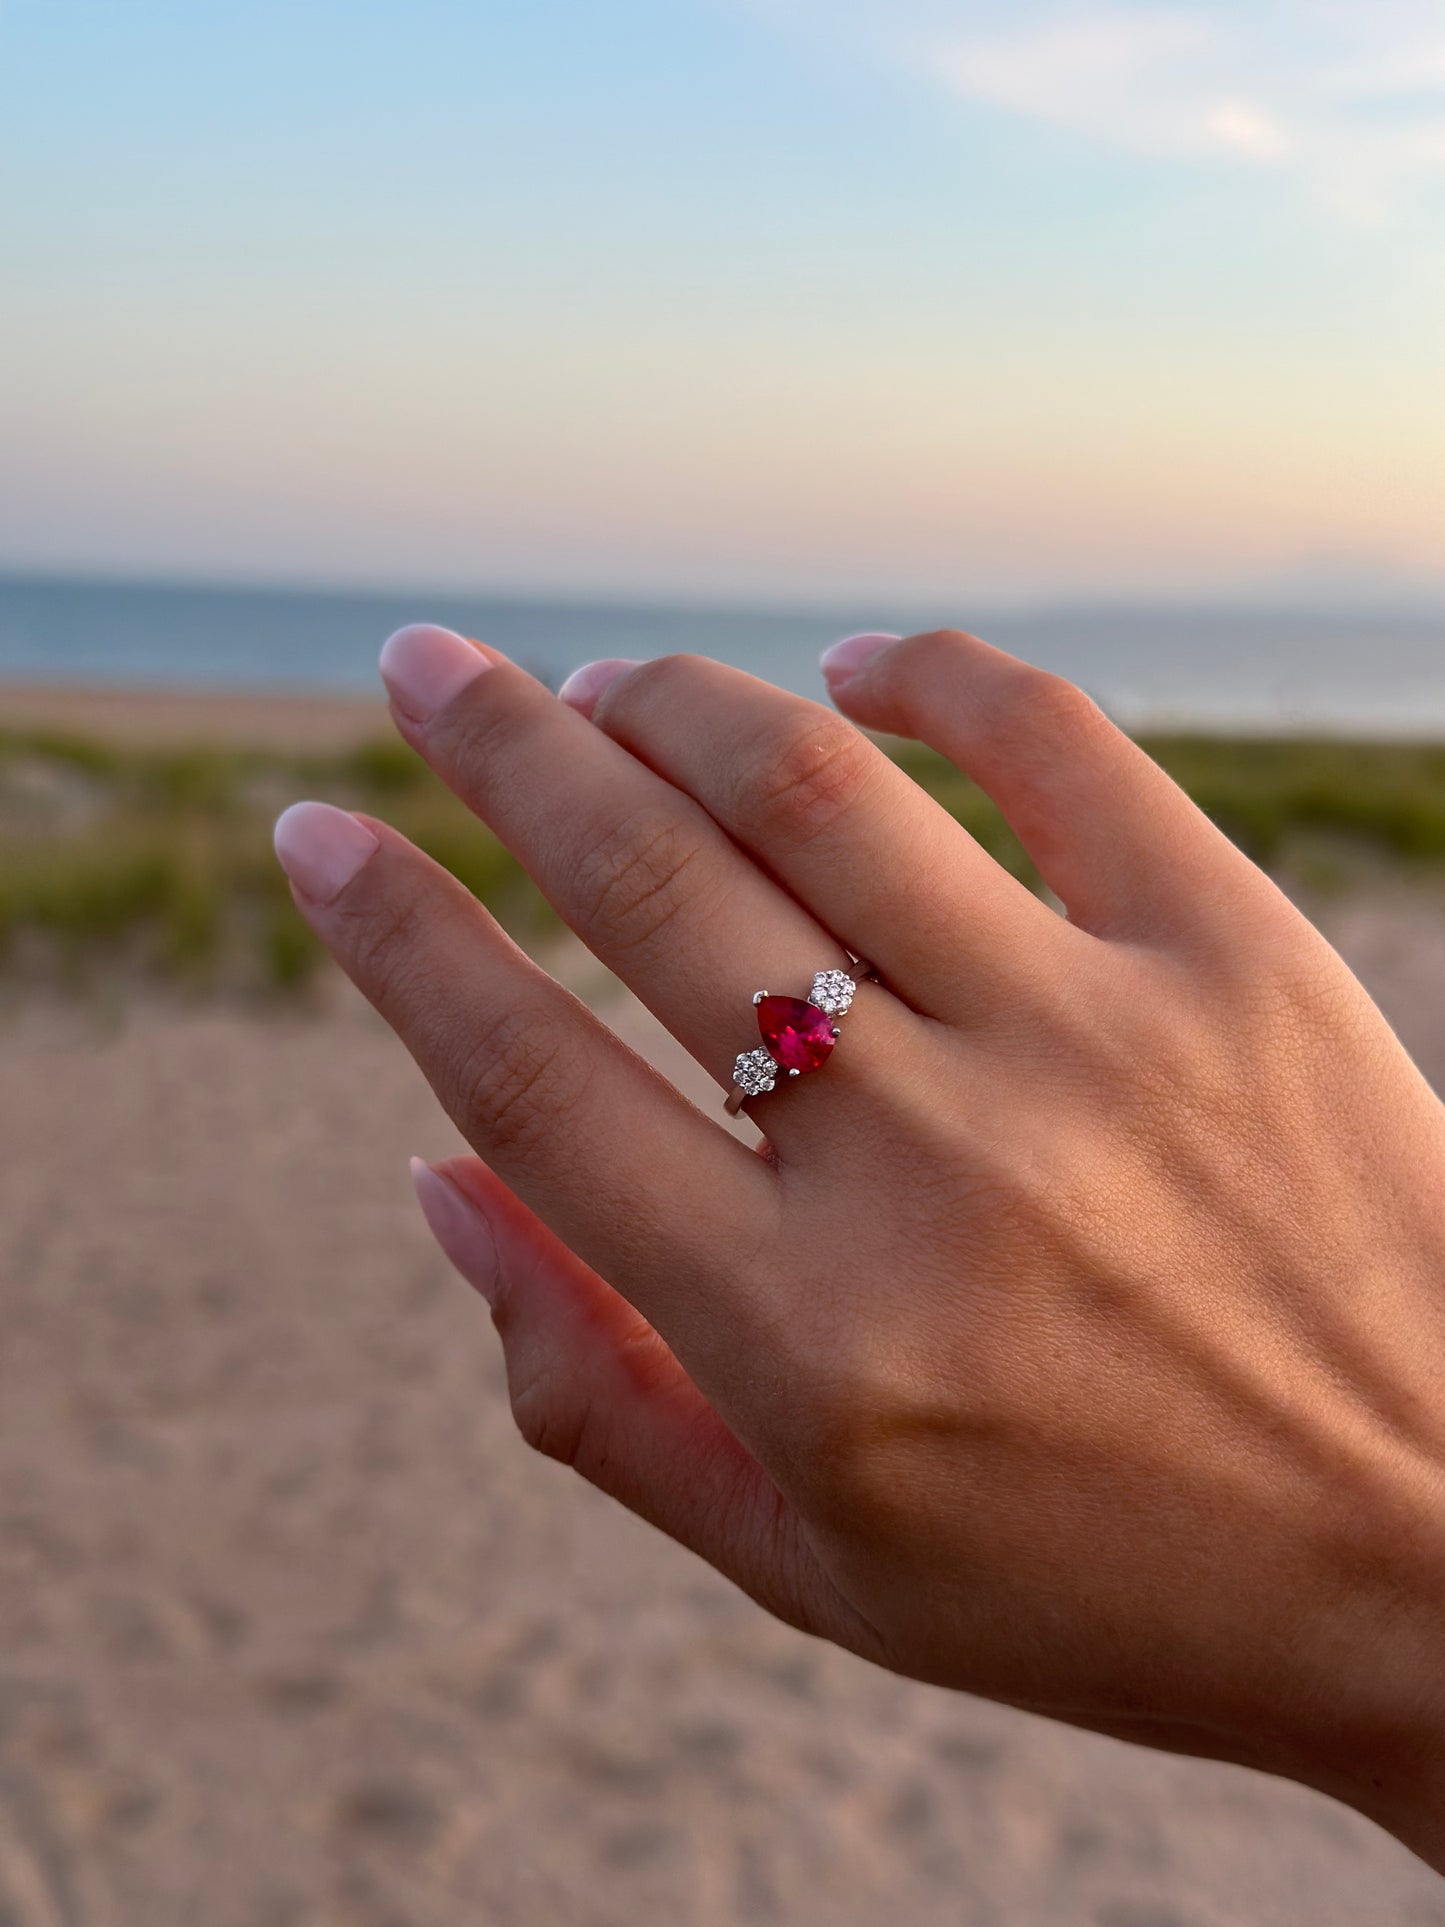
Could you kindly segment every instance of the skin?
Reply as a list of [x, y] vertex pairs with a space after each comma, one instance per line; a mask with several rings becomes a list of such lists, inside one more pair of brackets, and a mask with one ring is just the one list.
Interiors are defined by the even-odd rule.
[[[522, 860], [569, 923], [726, 1088], [736, 1053], [756, 1043], [749, 1000], [759, 986], [803, 996], [815, 971], [866, 955], [882, 981], [862, 986], [827, 1066], [748, 1105], [769, 1142], [755, 1155], [680, 1097], [514, 946], [463, 889], [386, 826], [367, 822], [360, 866], [341, 888], [291, 867], [299, 906], [341, 966], [396, 1030], [478, 1155], [417, 1173], [422, 1204], [445, 1249], [492, 1303], [521, 1433], [718, 1567], [775, 1615], [896, 1671], [1161, 1748], [1243, 1762], [1328, 1790], [1445, 1867], [1445, 1113], [1341, 959], [1281, 895], [1077, 689], [957, 632], [899, 640], [831, 683], [834, 711], [705, 660], [679, 656], [586, 678], [568, 705], [499, 656], [427, 715], [393, 683], [397, 728]], [[1016, 884], [854, 725], [924, 740], [976, 778], [1014, 825], [1067, 917]]]

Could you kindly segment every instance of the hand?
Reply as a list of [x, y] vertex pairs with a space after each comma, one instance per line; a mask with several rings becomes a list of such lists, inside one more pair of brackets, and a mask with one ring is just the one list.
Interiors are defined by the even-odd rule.
[[[804, 995], [814, 973], [860, 955], [874, 963], [827, 1065], [749, 1106], [769, 1140], [761, 1157], [691, 1106], [522, 953], [456, 883], [386, 827], [309, 803], [282, 818], [277, 843], [305, 917], [402, 1038], [480, 1157], [417, 1171], [422, 1204], [443, 1247], [492, 1303], [521, 1432], [719, 1567], [773, 1613], [900, 1672], [1162, 1747], [1251, 1763], [1333, 1791], [1445, 1864], [1445, 1114], [1343, 963], [1276, 890], [1078, 690], [961, 634], [855, 639], [831, 654], [830, 690], [846, 718], [700, 658], [590, 666], [559, 700], [493, 651], [422, 628], [393, 637], [382, 658], [399, 730], [514, 851], [572, 927], [726, 1087], [736, 1055], [754, 1043], [753, 991]], [[853, 725], [919, 738], [949, 756], [997, 800], [1068, 913], [1067, 921], [1008, 876]]]

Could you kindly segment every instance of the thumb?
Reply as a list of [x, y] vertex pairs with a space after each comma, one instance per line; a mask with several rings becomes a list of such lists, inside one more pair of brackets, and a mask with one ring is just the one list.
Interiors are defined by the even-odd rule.
[[487, 1300], [503, 1345], [511, 1406], [520, 1432], [531, 1447], [568, 1465], [628, 1508], [705, 1559], [778, 1617], [815, 1631], [809, 1602], [825, 1584], [790, 1505], [692, 1382], [660, 1336], [622, 1296], [579, 1260], [477, 1157], [458, 1157], [435, 1166], [412, 1160], [413, 1183], [429, 1229], [455, 1268]]

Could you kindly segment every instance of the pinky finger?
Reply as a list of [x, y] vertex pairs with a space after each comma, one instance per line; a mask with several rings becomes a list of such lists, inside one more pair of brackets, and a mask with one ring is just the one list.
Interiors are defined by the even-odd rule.
[[689, 1378], [659, 1335], [632, 1306], [583, 1263], [478, 1158], [460, 1157], [434, 1167], [414, 1159], [412, 1178], [429, 1228], [454, 1267], [488, 1301], [504, 1350], [510, 1400], [519, 1431], [531, 1447], [572, 1467], [591, 1483], [712, 1564], [768, 1610], [807, 1631], [825, 1631], [812, 1607], [825, 1587], [789, 1504]]
[[993, 798], [1074, 922], [1095, 935], [1151, 938], [1174, 931], [1233, 930], [1241, 888], [1252, 875], [1250, 866], [1181, 789], [1077, 687], [962, 632], [943, 631], [904, 638], [859, 635], [827, 652], [822, 666], [837, 707], [862, 726], [918, 740], [950, 759]]

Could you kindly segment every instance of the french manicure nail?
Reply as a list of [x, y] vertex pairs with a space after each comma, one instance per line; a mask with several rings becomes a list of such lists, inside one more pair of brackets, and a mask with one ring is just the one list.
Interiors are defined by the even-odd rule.
[[304, 897], [323, 905], [331, 903], [342, 892], [380, 846], [376, 835], [349, 812], [319, 801], [302, 801], [288, 807], [277, 820], [273, 833], [275, 852], [285, 874]]
[[567, 677], [558, 691], [559, 699], [573, 707], [585, 716], [590, 717], [597, 702], [606, 688], [621, 675], [637, 665], [632, 659], [601, 659], [580, 666]]
[[479, 675], [493, 666], [489, 656], [463, 637], [439, 626], [420, 624], [402, 628], [389, 637], [382, 648], [379, 661], [380, 674], [397, 707], [415, 722], [426, 723]]
[[499, 1299], [502, 1281], [496, 1245], [489, 1223], [478, 1207], [455, 1185], [420, 1158], [413, 1158], [409, 1166], [417, 1198], [430, 1231], [455, 1269], [495, 1309]]
[[836, 643], [822, 653], [820, 665], [825, 676], [830, 681], [844, 681], [860, 671], [883, 650], [901, 640], [898, 635], [879, 632], [867, 632], [850, 636]]

